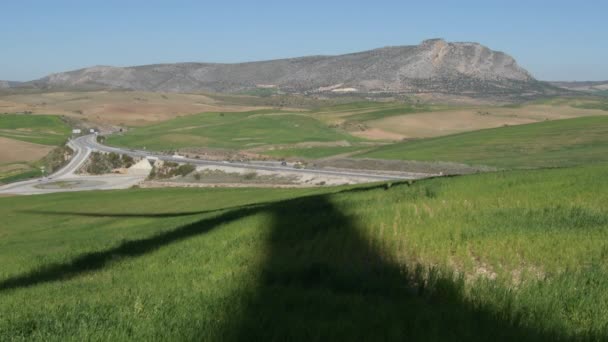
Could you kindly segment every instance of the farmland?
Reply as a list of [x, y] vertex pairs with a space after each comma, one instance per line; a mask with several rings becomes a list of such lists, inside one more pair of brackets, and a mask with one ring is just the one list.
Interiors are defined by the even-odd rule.
[[155, 125], [138, 128], [121, 136], [113, 136], [108, 139], [108, 143], [115, 145], [137, 148], [146, 148], [156, 150], [176, 149], [190, 147], [207, 147], [240, 149], [275, 144], [292, 144], [309, 141], [315, 142], [354, 141], [360, 140], [344, 132], [330, 128], [314, 118], [298, 113], [286, 113], [274, 111], [254, 111], [242, 113], [207, 113], [179, 118]]
[[68, 139], [70, 132], [70, 127], [57, 116], [45, 115], [0, 114], [0, 142], [3, 146], [0, 150], [0, 183], [6, 183], [28, 178], [40, 176], [40, 171], [38, 167], [46, 164], [43, 160], [55, 147], [64, 144]]
[[300, 190], [258, 189], [184, 189], [138, 190], [49, 195], [27, 198], [0, 198], [0, 214], [7, 219], [0, 222], [0, 318], [0, 340], [182, 339], [261, 340], [381, 339], [536, 340], [540, 339], [605, 338], [608, 315], [606, 256], [608, 185], [603, 181], [606, 165], [565, 169], [503, 172], [380, 186]]
[[430, 161], [452, 161], [478, 165], [485, 165], [506, 168], [561, 167], [608, 161], [608, 117], [601, 116], [541, 122], [532, 124], [497, 128], [464, 133], [441, 137], [418, 140], [380, 147], [357, 157]]
[[[117, 146], [158, 150], [171, 150], [189, 148], [220, 148], [236, 150], [248, 150], [272, 156], [285, 157], [322, 158], [352, 150], [366, 142], [382, 144], [398, 142], [404, 139], [415, 139], [444, 136], [490, 128], [496, 128], [580, 117], [608, 115], [608, 111], [603, 110], [603, 101], [598, 98], [552, 98], [514, 105], [502, 106], [441, 104], [394, 101], [387, 102], [359, 101], [330, 105], [327, 101], [307, 99], [305, 108], [294, 110], [276, 108], [272, 109], [266, 108], [244, 112], [219, 111], [183, 116], [160, 122], [141, 126], [133, 126], [124, 135], [111, 137], [108, 142]], [[259, 98], [231, 96], [219, 97], [225, 101], [233, 101], [242, 105]], [[235, 106], [229, 102], [224, 106]]]
[[46, 116], [13, 114], [0, 114], [0, 137], [8, 138], [23, 141], [44, 145], [59, 145], [65, 142], [70, 133], [70, 128], [57, 116], [44, 115]]
[[293, 157], [301, 157], [311, 159], [316, 159], [328, 157], [343, 154], [348, 154], [363, 150], [367, 148], [364, 146], [336, 146], [334, 147], [316, 147], [302, 148], [280, 149], [264, 152], [264, 154], [274, 157], [278, 158]]

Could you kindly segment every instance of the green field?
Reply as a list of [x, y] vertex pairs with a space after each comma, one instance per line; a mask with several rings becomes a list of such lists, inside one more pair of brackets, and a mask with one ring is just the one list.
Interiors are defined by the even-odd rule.
[[347, 133], [329, 127], [320, 121], [310, 116], [298, 113], [285, 113], [274, 111], [256, 111], [244, 113], [207, 113], [179, 118], [158, 124], [135, 129], [121, 136], [112, 136], [107, 139], [109, 144], [137, 148], [145, 148], [153, 150], [161, 150], [194, 147], [230, 148], [237, 149], [276, 144], [292, 144], [304, 142], [360, 141]]
[[419, 105], [400, 105], [393, 108], [389, 108], [369, 111], [364, 112], [347, 116], [347, 120], [354, 121], [362, 122], [376, 120], [389, 117], [415, 113], [427, 112], [432, 111], [444, 110], [450, 108], [447, 106], [441, 106]]
[[4, 137], [28, 142], [46, 145], [51, 145], [55, 146], [63, 144], [69, 136], [70, 132], [70, 128], [59, 116], [43, 115], [2, 114], [0, 114], [0, 137]]
[[[608, 100], [599, 100], [601, 101], [597, 101], [585, 103], [574, 105], [575, 108], [592, 109], [598, 109], [606, 111], [608, 111]], [[608, 91], [605, 91], [604, 95], [608, 95]], [[599, 93], [598, 91], [598, 95], [601, 95], [600, 91]]]
[[413, 183], [347, 188], [305, 189], [172, 189], [74, 193], [0, 199], [0, 304], [0, 340], [80, 341], [85, 340], [438, 340], [600, 340], [608, 338], [608, 182], [604, 181], [607, 165], [563, 169], [503, 172], [421, 181]]
[[328, 157], [341, 154], [354, 152], [365, 149], [370, 147], [360, 146], [336, 146], [332, 147], [322, 147], [300, 148], [279, 149], [265, 152], [263, 153], [266, 155], [279, 158], [294, 157], [299, 157], [311, 159], [316, 159]]
[[561, 167], [608, 161], [608, 117], [586, 117], [573, 119], [561, 120], [483, 130], [436, 138], [424, 139], [380, 147], [372, 151], [356, 156], [371, 158], [428, 161], [448, 161], [465, 163], [473, 165], [485, 165], [506, 168]]
[[[66, 142], [70, 134], [70, 127], [59, 116], [43, 115], [5, 114], [0, 114], [0, 137], [44, 145], [59, 146]], [[47, 164], [48, 160], [31, 161], [31, 157], [24, 155], [24, 162], [7, 162], [0, 159], [0, 184], [4, 184], [41, 176], [40, 166]], [[10, 171], [2, 171], [1, 168], [10, 168]], [[15, 165], [19, 165], [18, 169], [9, 167]]]
[[26, 170], [19, 170], [15, 172], [0, 172], [0, 184], [6, 184], [20, 181], [39, 177], [43, 176], [42, 172], [40, 169], [32, 167]]

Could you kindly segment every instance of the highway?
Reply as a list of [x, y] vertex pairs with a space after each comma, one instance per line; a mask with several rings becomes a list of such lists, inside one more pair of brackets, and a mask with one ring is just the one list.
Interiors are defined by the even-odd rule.
[[[96, 135], [92, 134], [70, 140], [68, 146], [74, 150], [75, 155], [67, 165], [47, 178], [29, 180], [0, 186], [0, 194], [37, 194], [70, 191], [117, 189], [126, 188], [143, 181], [145, 177], [137, 176], [108, 175], [102, 176], [82, 176], [75, 173], [86, 161], [90, 154], [94, 151], [122, 154], [134, 157], [154, 159], [179, 163], [188, 163], [197, 166], [214, 166], [243, 168], [255, 171], [285, 172], [308, 175], [323, 175], [341, 177], [350, 177], [366, 179], [370, 181], [404, 180], [424, 178], [434, 175], [413, 173], [390, 174], [379, 172], [352, 170], [304, 169], [285, 166], [276, 166], [237, 162], [215, 161], [172, 156], [152, 152], [113, 147], [98, 143]], [[81, 185], [72, 187], [45, 188], [45, 184], [58, 181], [76, 183]]]
[[270, 166], [253, 163], [223, 162], [181, 157], [177, 158], [173, 156], [165, 155], [147, 151], [136, 150], [112, 147], [98, 143], [95, 135], [89, 135], [78, 138], [74, 142], [83, 148], [96, 151], [109, 152], [114, 152], [120, 154], [125, 154], [134, 157], [156, 158], [160, 160], [181, 163], [187, 163], [199, 166], [227, 166], [251, 169], [256, 170], [273, 171], [277, 172], [284, 171], [308, 174], [353, 177], [366, 178], [379, 181], [386, 180], [406, 180], [420, 178], [423, 176], [428, 177], [428, 174], [416, 174], [416, 173], [397, 175], [393, 174], [382, 174], [382, 172], [366, 172], [354, 170], [337, 170], [315, 169], [299, 169], [287, 166]]

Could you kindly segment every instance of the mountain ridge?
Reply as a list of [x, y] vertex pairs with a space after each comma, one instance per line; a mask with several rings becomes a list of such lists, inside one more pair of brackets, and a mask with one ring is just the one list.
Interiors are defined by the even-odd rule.
[[501, 51], [494, 51], [480, 44], [471, 42], [448, 42], [442, 39], [428, 39], [418, 45], [400, 46], [389, 46], [371, 50], [338, 55], [321, 55], [236, 63], [201, 63], [197, 62], [156, 64], [125, 67], [97, 66], [48, 75], [38, 80], [22, 83], [26, 86], [46, 89], [63, 88], [94, 89], [118, 89], [163, 92], [203, 92], [236, 93], [262, 88], [277, 92], [310, 94], [319, 93], [435, 93], [481, 95], [543, 93], [550, 85], [538, 81], [526, 70], [517, 64], [514, 58]]

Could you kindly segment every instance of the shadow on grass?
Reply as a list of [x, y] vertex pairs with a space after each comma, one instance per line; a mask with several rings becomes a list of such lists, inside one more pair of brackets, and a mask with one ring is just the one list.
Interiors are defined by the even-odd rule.
[[[474, 304], [465, 298], [463, 280], [438, 274], [430, 282], [395, 261], [382, 245], [367, 236], [363, 227], [336, 206], [329, 195], [314, 195], [255, 206], [237, 207], [214, 216], [150, 238], [126, 242], [117, 247], [104, 251], [85, 254], [68, 263], [53, 265], [0, 283], [0, 290], [14, 289], [73, 278], [85, 272], [102, 269], [114, 260], [138, 257], [164, 246], [205, 233], [220, 226], [251, 215], [267, 213], [273, 217], [271, 233], [266, 242], [266, 258], [260, 271], [256, 287], [243, 294], [238, 294], [225, 306], [230, 313], [230, 320], [214, 335], [225, 341], [284, 341], [367, 340], [480, 341], [497, 340], [504, 341], [557, 340], [569, 338], [541, 328], [526, 326], [508, 312], [499, 312], [484, 304]], [[194, 340], [210, 335], [208, 331], [195, 331], [190, 337]], [[341, 192], [355, 192], [382, 188], [382, 186], [350, 189]]]
[[557, 335], [521, 326], [510, 318], [510, 313], [495, 312], [490, 308], [472, 304], [464, 298], [464, 283], [461, 279], [436, 275], [431, 282], [425, 281], [391, 259], [388, 253], [362, 233], [356, 222], [336, 208], [326, 195], [280, 202], [267, 208], [274, 217], [273, 231], [267, 242], [268, 256], [261, 271], [257, 287], [249, 297], [240, 297], [230, 306], [237, 308], [233, 317], [223, 330], [222, 340], [239, 341], [319, 341], [336, 340], [389, 341], [420, 340], [427, 341], [556, 340]]
[[[0, 292], [13, 289], [34, 286], [39, 284], [70, 279], [83, 273], [102, 269], [110, 263], [124, 259], [138, 257], [154, 251], [161, 247], [195, 236], [205, 233], [219, 226], [253, 214], [260, 209], [256, 206], [247, 206], [237, 208], [217, 216], [192, 223], [168, 232], [162, 233], [148, 238], [124, 242], [118, 246], [104, 251], [88, 253], [77, 257], [68, 263], [51, 264], [26, 274], [8, 279], [0, 282]], [[50, 213], [38, 212], [47, 214], [104, 217], [126, 217], [121, 214], [112, 215], [88, 213], [62, 213], [54, 212]], [[133, 217], [168, 217], [201, 214], [206, 212], [202, 211], [197, 213], [161, 214], [170, 216], [158, 216], [154, 214], [129, 216]]]
[[227, 209], [216, 209], [218, 210], [197, 211], [170, 213], [144, 213], [140, 214], [132, 213], [107, 213], [85, 212], [56, 211], [33, 210], [21, 211], [21, 213], [55, 216], [77, 216], [84, 217], [107, 218], [168, 218], [190, 216], [206, 214], [225, 210]]

